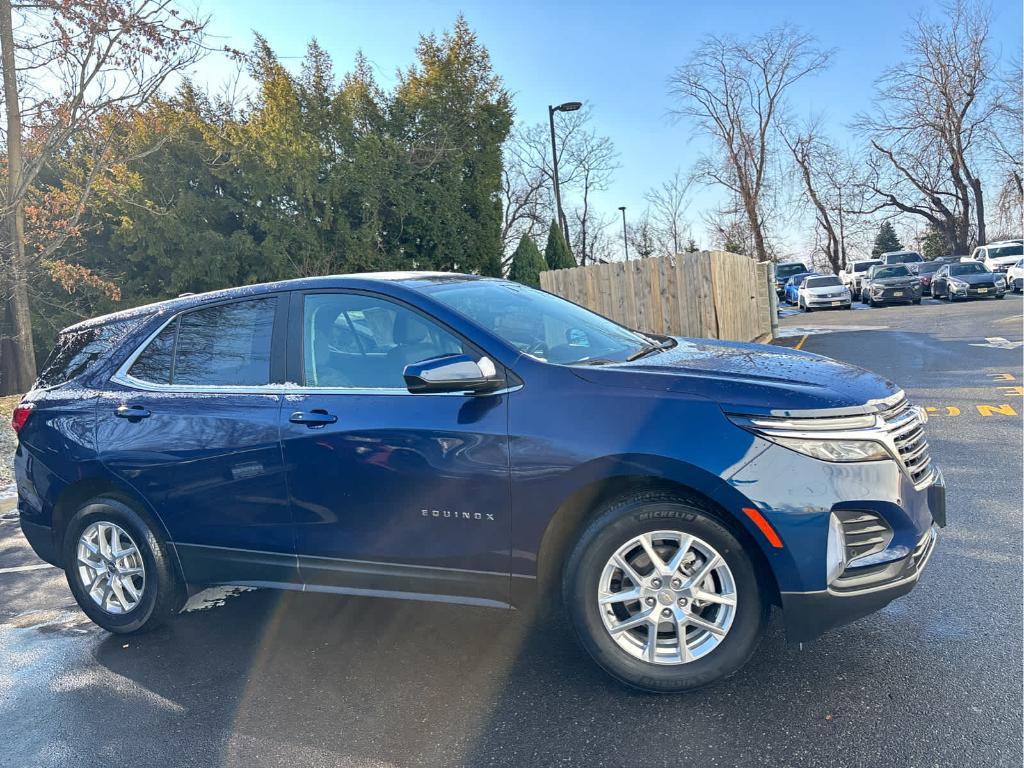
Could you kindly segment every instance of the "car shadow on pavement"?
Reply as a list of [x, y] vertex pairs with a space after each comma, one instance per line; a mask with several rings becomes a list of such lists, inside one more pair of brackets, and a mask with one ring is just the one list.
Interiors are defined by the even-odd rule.
[[911, 691], [935, 678], [936, 668], [916, 663], [920, 651], [912, 625], [897, 633], [895, 615], [834, 632], [803, 651], [785, 643], [777, 620], [747, 667], [727, 680], [688, 695], [656, 696], [632, 690], [611, 680], [587, 658], [562, 620], [534, 621], [522, 613], [423, 603], [260, 591], [229, 598], [223, 607], [184, 614], [165, 629], [129, 638], [108, 636], [94, 654], [101, 665], [146, 690], [155, 726], [190, 732], [191, 756], [205, 765], [253, 765], [269, 757], [312, 764], [330, 756], [333, 765], [512, 765], [570, 763], [625, 765], [656, 743], [658, 755], [684, 755], [711, 738], [724, 764], [744, 764], [786, 762], [787, 754], [778, 734], [796, 728], [813, 754], [826, 754], [863, 731], [865, 715], [883, 730], [894, 725], [878, 715], [894, 703], [866, 710], [860, 700], [874, 686], [885, 698], [893, 669], [901, 669], [901, 688]]

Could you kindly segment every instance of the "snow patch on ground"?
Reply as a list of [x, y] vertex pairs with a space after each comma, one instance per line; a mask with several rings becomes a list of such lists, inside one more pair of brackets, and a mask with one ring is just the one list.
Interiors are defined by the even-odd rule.
[[17, 495], [17, 489], [15, 484], [11, 484], [4, 487], [0, 487], [0, 501], [15, 498]]
[[233, 586], [215, 586], [206, 589], [190, 597], [181, 612], [189, 612], [207, 610], [225, 605], [228, 599], [249, 591], [254, 591], [255, 587]]
[[884, 330], [889, 326], [841, 325], [836, 325], [834, 326], [824, 326], [812, 327], [802, 326], [779, 328], [776, 334], [776, 338], [786, 338], [835, 332], [866, 331]]

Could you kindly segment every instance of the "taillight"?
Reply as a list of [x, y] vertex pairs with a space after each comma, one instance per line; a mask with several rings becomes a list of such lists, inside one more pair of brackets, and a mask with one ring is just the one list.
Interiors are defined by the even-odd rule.
[[34, 409], [33, 403], [20, 403], [15, 409], [12, 416], [11, 426], [16, 434], [22, 429], [28, 420]]

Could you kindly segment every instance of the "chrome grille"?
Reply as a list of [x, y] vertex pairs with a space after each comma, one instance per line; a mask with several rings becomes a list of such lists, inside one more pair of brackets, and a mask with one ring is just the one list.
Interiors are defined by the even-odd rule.
[[922, 411], [911, 406], [905, 398], [880, 414], [885, 430], [893, 441], [901, 463], [915, 485], [922, 485], [931, 479], [933, 472], [928, 444], [924, 435]]

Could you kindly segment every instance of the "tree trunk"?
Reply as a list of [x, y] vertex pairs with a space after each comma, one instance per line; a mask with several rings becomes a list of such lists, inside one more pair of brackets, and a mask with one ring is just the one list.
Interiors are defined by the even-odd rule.
[[976, 244], [980, 246], [986, 244], [987, 240], [983, 194], [981, 179], [974, 177], [970, 177], [969, 181], [974, 195], [977, 230], [977, 242]]
[[31, 388], [36, 374], [36, 366], [32, 335], [27, 283], [27, 264], [25, 256], [22, 175], [23, 162], [22, 157], [21, 120], [15, 66], [11, 0], [0, 0], [0, 66], [2, 70], [7, 127], [8, 170], [7, 205], [4, 215], [10, 238], [9, 257], [4, 276], [10, 296], [8, 315], [12, 329], [14, 354], [0, 363], [5, 369], [4, 380], [8, 389], [14, 392], [24, 392]]

